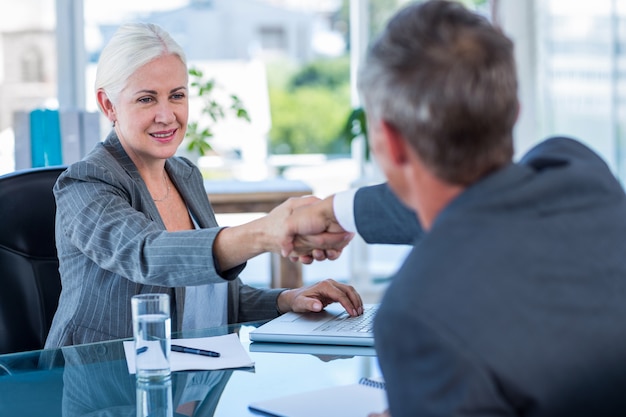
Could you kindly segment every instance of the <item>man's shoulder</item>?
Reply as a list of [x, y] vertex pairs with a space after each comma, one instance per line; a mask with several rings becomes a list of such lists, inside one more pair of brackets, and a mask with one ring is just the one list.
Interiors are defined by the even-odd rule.
[[533, 185], [542, 190], [552, 189], [556, 201], [567, 203], [570, 207], [586, 205], [596, 206], [615, 203], [624, 204], [624, 190], [608, 164], [598, 153], [582, 142], [568, 137], [553, 137], [547, 139], [533, 148], [519, 162], [530, 168], [536, 174], [529, 185]]
[[520, 159], [520, 163], [539, 168], [556, 164], [561, 164], [576, 162], [582, 162], [595, 165], [603, 169], [609, 170], [607, 163], [599, 154], [590, 147], [578, 139], [564, 136], [554, 136], [546, 139], [536, 145], [532, 148]]

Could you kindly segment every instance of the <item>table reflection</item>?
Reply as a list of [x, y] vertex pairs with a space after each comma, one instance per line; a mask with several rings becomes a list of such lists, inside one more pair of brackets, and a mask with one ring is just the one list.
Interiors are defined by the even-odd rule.
[[219, 399], [232, 373], [232, 370], [213, 371], [179, 372], [172, 373], [170, 378], [146, 382], [138, 382], [134, 375], [129, 374], [122, 343], [103, 345], [87, 345], [80, 348], [63, 349], [64, 361], [62, 411], [64, 417], [93, 416], [145, 416], [210, 417], [214, 415]]
[[[224, 417], [259, 415], [248, 410], [248, 404], [285, 395], [352, 383], [363, 377], [381, 376], [374, 350], [357, 347], [346, 347], [307, 345], [250, 344], [248, 333], [260, 323], [249, 323], [242, 326], [236, 325], [201, 330], [175, 335], [184, 338], [215, 336], [235, 332], [255, 363], [255, 367], [220, 371], [172, 372], [169, 388], [166, 383], [160, 397], [165, 399], [163, 408], [174, 417], [191, 416]], [[122, 340], [48, 350], [0, 355], [0, 416], [41, 417], [106, 416], [135, 416], [144, 412], [143, 407], [137, 407], [138, 387], [135, 376], [128, 373]], [[171, 393], [171, 407], [167, 406]]]
[[173, 417], [172, 384], [171, 378], [168, 376], [163, 378], [149, 380], [149, 381], [137, 379], [136, 386], [137, 386], [136, 393], [136, 417]]

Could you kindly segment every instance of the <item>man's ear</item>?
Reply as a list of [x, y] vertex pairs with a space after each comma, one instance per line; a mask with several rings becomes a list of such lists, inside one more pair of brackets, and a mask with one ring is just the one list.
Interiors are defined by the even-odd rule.
[[97, 92], [97, 101], [99, 106], [107, 118], [113, 123], [116, 119], [115, 110], [112, 101], [108, 97], [105, 91], [100, 88]]
[[385, 121], [381, 122], [382, 135], [386, 149], [387, 147], [389, 157], [392, 162], [397, 165], [402, 165], [408, 162], [409, 145], [401, 133], [392, 125]]

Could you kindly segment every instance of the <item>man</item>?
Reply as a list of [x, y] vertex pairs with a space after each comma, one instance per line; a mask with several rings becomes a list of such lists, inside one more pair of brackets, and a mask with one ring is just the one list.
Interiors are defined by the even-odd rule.
[[[603, 161], [583, 144], [568, 138], [552, 138], [536, 146], [518, 163], [512, 163], [513, 145], [512, 133], [519, 107], [512, 41], [482, 18], [454, 2], [436, 0], [408, 6], [395, 15], [370, 50], [358, 82], [368, 118], [370, 146], [389, 183], [356, 191], [356, 195], [342, 193], [313, 205], [296, 209], [289, 221], [291, 229], [301, 234], [295, 247], [324, 245], [314, 234], [323, 231], [353, 231], [376, 243], [414, 243], [414, 247], [384, 295], [375, 325], [376, 350], [387, 387], [390, 416], [581, 416], [626, 415], [626, 401], [622, 391], [626, 380], [626, 268], [624, 241], [626, 234], [626, 199], [622, 188]], [[284, 251], [295, 257], [302, 253], [285, 244]], [[354, 225], [350, 227], [352, 213], [344, 208], [354, 203]], [[325, 252], [315, 251], [309, 257], [322, 259]]]

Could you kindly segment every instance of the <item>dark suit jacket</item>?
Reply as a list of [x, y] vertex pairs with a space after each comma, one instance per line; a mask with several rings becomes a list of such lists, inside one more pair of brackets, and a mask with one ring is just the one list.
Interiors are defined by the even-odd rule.
[[[583, 144], [564, 138], [555, 138], [539, 144], [518, 163], [512, 164], [472, 185], [446, 207], [426, 234], [419, 240], [388, 288], [375, 322], [376, 349], [387, 386], [392, 417], [440, 416], [626, 416], [626, 327], [623, 322], [626, 315], [626, 199], [622, 188], [603, 161]], [[386, 201], [396, 213], [403, 212], [398, 202], [381, 186], [357, 194], [357, 228], [374, 242], [374, 231], [385, 231], [388, 242], [391, 228], [381, 225]], [[406, 238], [407, 225], [391, 220], [400, 238]], [[358, 218], [359, 208], [369, 203], [371, 218]], [[376, 214], [370, 209], [376, 205], [383, 211]], [[414, 233], [419, 233], [419, 225], [410, 224]]]
[[219, 273], [212, 255], [212, 243], [220, 230], [209, 202], [199, 170], [185, 158], [174, 157], [167, 160], [166, 170], [202, 230], [167, 232], [149, 192], [133, 162], [125, 152], [116, 136], [113, 132], [104, 143], [100, 143], [85, 159], [70, 166], [59, 178], [54, 189], [57, 206], [56, 225], [56, 240], [62, 284], [62, 290], [58, 306], [46, 344], [47, 348], [132, 337], [130, 300], [133, 295], [141, 293], [168, 293], [174, 302], [172, 326], [174, 331], [179, 330], [183, 315], [184, 301], [184, 287], [228, 280], [228, 319], [230, 323], [277, 317], [276, 302], [280, 289], [257, 289], [243, 284], [237, 275], [245, 265]]

